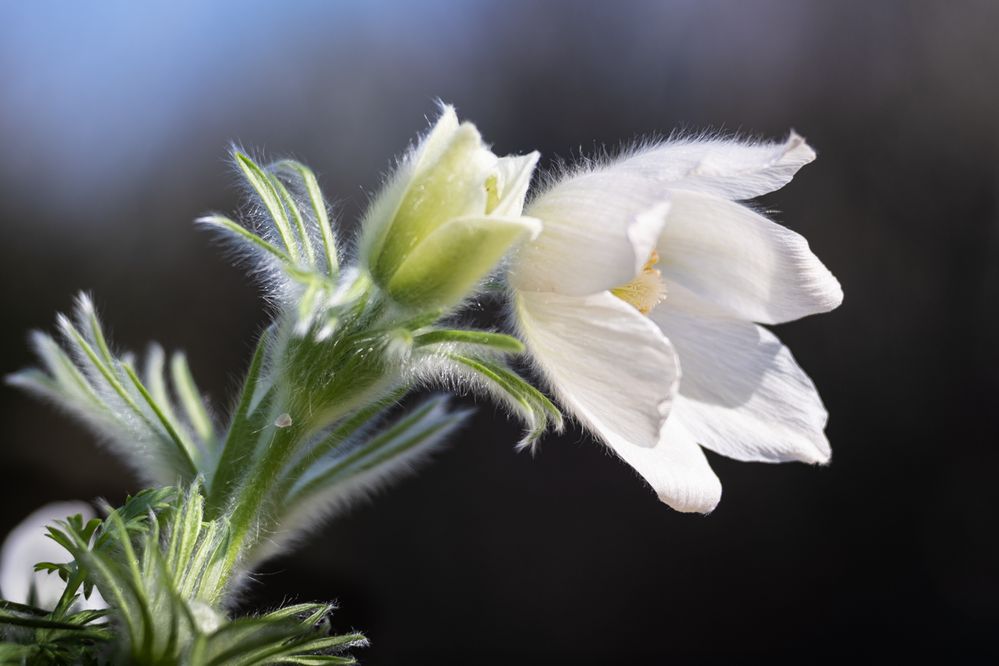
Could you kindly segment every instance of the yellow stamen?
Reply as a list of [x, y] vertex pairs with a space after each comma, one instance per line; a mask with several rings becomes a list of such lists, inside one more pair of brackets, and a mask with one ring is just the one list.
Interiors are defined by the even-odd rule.
[[611, 293], [634, 307], [643, 314], [647, 315], [660, 303], [667, 297], [666, 284], [662, 279], [661, 272], [654, 267], [659, 263], [660, 257], [654, 250], [640, 272], [633, 280], [621, 286], [611, 289]]
[[499, 191], [498, 178], [496, 175], [492, 175], [486, 180], [485, 187], [487, 195], [486, 213], [489, 214], [495, 209], [499, 202]]

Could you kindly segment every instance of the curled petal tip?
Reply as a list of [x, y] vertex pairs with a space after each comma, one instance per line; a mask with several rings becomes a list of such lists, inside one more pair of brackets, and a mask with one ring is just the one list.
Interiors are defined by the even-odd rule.
[[831, 462], [832, 456], [833, 455], [827, 441], [821, 444], [816, 444], [814, 450], [806, 453], [800, 458], [801, 462], [814, 465], [823, 466], [828, 466]]
[[799, 163], [806, 164], [812, 162], [816, 158], [816, 154], [813, 148], [809, 145], [804, 137], [792, 129], [785, 143], [782, 157], [794, 156]]

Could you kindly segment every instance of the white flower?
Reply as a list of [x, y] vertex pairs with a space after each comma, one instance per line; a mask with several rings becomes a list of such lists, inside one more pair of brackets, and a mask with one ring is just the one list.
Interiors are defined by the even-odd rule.
[[843, 300], [839, 283], [811, 252], [805, 239], [739, 203], [781, 188], [815, 153], [794, 133], [781, 145], [718, 140], [671, 141], [642, 147], [608, 163], [591, 165], [560, 178], [529, 203], [525, 213], [544, 222], [543, 234], [523, 248], [511, 274], [517, 324], [537, 364], [564, 406], [649, 482], [663, 502], [680, 511], [709, 512], [720, 500], [721, 486], [699, 446], [738, 460], [777, 462], [796, 460], [812, 463], [828, 462], [831, 450], [823, 432], [828, 416], [812, 382], [777, 338], [760, 324], [775, 324], [834, 309]]
[[[56, 573], [34, 572], [34, 565], [40, 562], [62, 563], [73, 559], [63, 547], [47, 536], [46, 527], [75, 514], [81, 514], [86, 521], [96, 516], [90, 505], [82, 502], [73, 501], [46, 504], [29, 515], [9, 533], [0, 549], [0, 597], [18, 603], [30, 603], [45, 610], [54, 608], [65, 588], [65, 583]], [[107, 605], [95, 589], [89, 599], [79, 598], [78, 605], [83, 608], [100, 609]]]

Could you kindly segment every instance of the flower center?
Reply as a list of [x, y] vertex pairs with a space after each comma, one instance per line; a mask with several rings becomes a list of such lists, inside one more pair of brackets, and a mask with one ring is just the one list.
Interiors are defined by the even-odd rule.
[[661, 258], [654, 250], [640, 272], [634, 279], [618, 287], [611, 289], [612, 294], [636, 308], [642, 314], [647, 315], [666, 298], [667, 294], [666, 286], [659, 270], [655, 268]]

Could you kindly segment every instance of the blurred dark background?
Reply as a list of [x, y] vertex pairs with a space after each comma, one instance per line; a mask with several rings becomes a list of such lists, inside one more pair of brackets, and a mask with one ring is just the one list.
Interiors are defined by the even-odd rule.
[[[392, 158], [423, 128], [437, 97], [455, 103], [501, 154], [539, 149], [548, 159], [678, 128], [714, 128], [780, 138], [793, 126], [817, 148], [820, 159], [765, 202], [782, 222], [803, 234], [845, 287], [841, 309], [777, 329], [821, 390], [831, 415], [828, 433], [836, 453], [830, 467], [744, 465], [711, 454], [726, 496], [710, 517], [679, 515], [659, 504], [633, 473], [577, 429], [545, 442], [536, 458], [512, 450], [519, 427], [485, 404], [473, 424], [424, 470], [328, 525], [298, 552], [270, 563], [243, 600], [246, 611], [292, 599], [340, 599], [336, 626], [363, 628], [374, 644], [360, 654], [365, 664], [435, 663], [626, 664], [903, 660], [918, 655], [974, 664], [996, 655], [999, 614], [999, 108], [999, 4], [992, 2], [520, 2], [336, 2], [4, 3], [0, 11], [0, 282], [3, 286], [2, 372], [32, 363], [24, 337], [29, 328], [49, 328], [79, 288], [92, 290], [119, 346], [141, 350], [149, 338], [187, 351], [202, 388], [225, 409], [263, 319], [258, 291], [190, 221], [208, 209], [232, 210], [238, 202], [225, 155], [229, 140], [312, 164], [345, 221], [354, 221]], [[138, 484], [86, 431], [6, 386], [0, 392], [2, 494], [0, 534], [47, 500], [103, 496], [117, 502]]]

